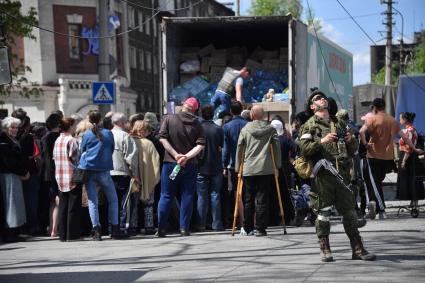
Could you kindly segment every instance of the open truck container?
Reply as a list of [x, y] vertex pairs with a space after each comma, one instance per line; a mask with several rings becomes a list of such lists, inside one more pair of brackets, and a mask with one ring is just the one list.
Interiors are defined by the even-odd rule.
[[[291, 115], [303, 110], [305, 99], [311, 87], [318, 87], [328, 94], [336, 98], [341, 107], [351, 110], [352, 82], [352, 55], [348, 52], [320, 35], [321, 48], [332, 78], [333, 84], [329, 79], [314, 32], [309, 31], [305, 24], [288, 16], [271, 16], [269, 17], [222, 17], [194, 18], [164, 17], [162, 21], [162, 106], [170, 100], [170, 93], [183, 82], [178, 69], [186, 54], [181, 54], [186, 51], [204, 49], [200, 53], [205, 51], [210, 46], [219, 50], [236, 48], [242, 48], [244, 63], [239, 66], [229, 66], [237, 68], [250, 64], [250, 57], [259, 47], [267, 52], [280, 51], [280, 68], [287, 73], [288, 101], [277, 104], [273, 102], [263, 103], [265, 110], [275, 113], [283, 114], [287, 123]], [[263, 60], [263, 66], [268, 67], [265, 61], [257, 56], [258, 60]]]

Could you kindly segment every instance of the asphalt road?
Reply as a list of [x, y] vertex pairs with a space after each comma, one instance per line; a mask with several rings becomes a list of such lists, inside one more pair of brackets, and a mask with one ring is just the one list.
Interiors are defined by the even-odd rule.
[[421, 213], [418, 218], [413, 218], [407, 213], [401, 213], [398, 217], [395, 209], [390, 209], [386, 220], [371, 220], [361, 231], [365, 246], [368, 250], [377, 254], [378, 259], [374, 262], [351, 261], [351, 249], [341, 223], [337, 220], [332, 223], [330, 240], [335, 262], [329, 263], [320, 263], [319, 246], [312, 226], [307, 223], [302, 227], [289, 227], [287, 236], [280, 227], [271, 227], [267, 237], [230, 236], [230, 231], [215, 233], [200, 233], [187, 237], [171, 235], [166, 238], [155, 238], [151, 236], [140, 236], [121, 241], [113, 240], [105, 240], [101, 242], [85, 241], [63, 243], [56, 239], [44, 238], [35, 238], [24, 243], [4, 244], [0, 245], [0, 282], [52, 282], [56, 283], [65, 282], [173, 282], [317, 282], [425, 282], [425, 212]]

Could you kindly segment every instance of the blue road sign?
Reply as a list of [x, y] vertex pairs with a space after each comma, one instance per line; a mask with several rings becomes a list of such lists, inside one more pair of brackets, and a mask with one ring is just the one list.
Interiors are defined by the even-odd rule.
[[92, 85], [92, 96], [93, 104], [115, 104], [115, 84], [112, 82], [93, 82]]

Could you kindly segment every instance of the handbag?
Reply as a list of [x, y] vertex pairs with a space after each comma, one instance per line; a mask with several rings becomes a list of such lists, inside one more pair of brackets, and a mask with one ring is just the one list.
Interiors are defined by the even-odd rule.
[[87, 183], [89, 176], [87, 171], [83, 169], [77, 168], [73, 171], [72, 179], [71, 177], [71, 183], [75, 185], [78, 185]]

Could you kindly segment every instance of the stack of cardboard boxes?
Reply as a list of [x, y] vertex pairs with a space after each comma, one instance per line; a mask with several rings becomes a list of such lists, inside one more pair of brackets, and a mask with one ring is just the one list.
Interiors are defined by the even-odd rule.
[[184, 48], [180, 55], [180, 63], [182, 64], [191, 60], [199, 60], [199, 64], [200, 68], [189, 72], [180, 71], [180, 84], [184, 83], [191, 79], [197, 75], [201, 74], [208, 78], [211, 83], [218, 82], [221, 78], [226, 67], [231, 67], [238, 70], [244, 66], [246, 66], [251, 69], [253, 73], [258, 70], [269, 71], [277, 71], [286, 70], [288, 66], [288, 57], [287, 48], [283, 48], [270, 50], [266, 50], [260, 47], [255, 48], [249, 55], [246, 47], [233, 47], [225, 49], [217, 49], [211, 44], [210, 44], [201, 48], [198, 47]]

